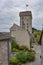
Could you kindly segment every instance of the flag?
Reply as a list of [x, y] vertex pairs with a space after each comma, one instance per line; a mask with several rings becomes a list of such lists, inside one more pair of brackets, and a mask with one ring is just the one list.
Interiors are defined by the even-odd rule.
[[30, 5], [26, 4], [26, 8], [27, 7]]

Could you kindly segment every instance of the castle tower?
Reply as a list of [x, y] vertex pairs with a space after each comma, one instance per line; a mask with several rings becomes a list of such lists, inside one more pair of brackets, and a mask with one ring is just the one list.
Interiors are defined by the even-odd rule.
[[20, 15], [20, 26], [25, 29], [29, 31], [31, 34], [32, 32], [32, 15], [31, 11], [23, 11], [25, 12], [20, 12], [19, 17]]

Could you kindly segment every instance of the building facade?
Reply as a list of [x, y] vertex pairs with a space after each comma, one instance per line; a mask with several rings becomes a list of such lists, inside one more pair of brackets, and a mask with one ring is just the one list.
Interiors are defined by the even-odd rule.
[[9, 59], [11, 51], [11, 42], [12, 40], [16, 40], [16, 42], [20, 45], [24, 45], [28, 47], [29, 49], [30, 45], [30, 35], [32, 32], [32, 13], [29, 11], [23, 11], [25, 12], [20, 12], [19, 17], [20, 15], [20, 26], [19, 26], [15, 24], [12, 24], [14, 25], [10, 28], [10, 32], [8, 33], [4, 33], [6, 32], [2, 33], [4, 32], [0, 33], [0, 65], [9, 65]]
[[30, 45], [30, 34], [32, 34], [32, 15], [31, 11], [23, 11], [25, 12], [21, 12], [19, 13], [20, 19], [20, 26], [19, 26], [15, 24], [11, 27], [10, 31], [11, 37], [15, 37], [16, 40], [19, 45], [24, 45], [28, 47], [29, 49]]
[[9, 49], [10, 37], [9, 33], [0, 33], [0, 65], [9, 65]]
[[27, 32], [27, 31], [17, 26], [16, 27], [16, 23], [11, 30], [10, 33], [11, 33], [11, 37], [15, 37], [16, 42], [20, 45], [24, 45], [28, 47], [29, 49], [30, 44], [29, 46], [30, 38], [30, 37]]

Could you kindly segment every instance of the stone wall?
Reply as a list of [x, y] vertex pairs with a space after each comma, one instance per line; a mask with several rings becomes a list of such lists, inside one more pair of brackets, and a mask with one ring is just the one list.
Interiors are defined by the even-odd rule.
[[32, 33], [32, 15], [31, 11], [23, 11], [25, 12], [20, 12], [19, 16], [20, 14], [20, 27], [26, 29], [27, 31], [27, 28], [29, 32]]
[[22, 29], [22, 30], [15, 29], [17, 30], [12, 30], [11, 33], [11, 37], [15, 37], [16, 40], [19, 45], [26, 45], [29, 49], [30, 45], [30, 37], [27, 31]]
[[8, 42], [6, 41], [0, 41], [0, 65], [8, 65]]

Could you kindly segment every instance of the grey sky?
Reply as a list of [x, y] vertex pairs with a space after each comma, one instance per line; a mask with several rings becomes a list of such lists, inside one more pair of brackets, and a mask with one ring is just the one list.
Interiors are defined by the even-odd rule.
[[32, 26], [38, 29], [41, 29], [42, 28], [43, 20], [43, 0], [0, 0], [0, 31], [9, 31], [9, 29], [13, 24], [14, 23], [18, 24], [19, 26], [20, 22], [19, 17], [19, 12], [21, 11], [25, 11], [26, 9], [26, 4], [28, 4], [29, 5], [28, 10], [31, 10], [32, 12], [33, 19], [32, 20]]

